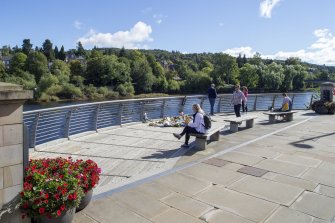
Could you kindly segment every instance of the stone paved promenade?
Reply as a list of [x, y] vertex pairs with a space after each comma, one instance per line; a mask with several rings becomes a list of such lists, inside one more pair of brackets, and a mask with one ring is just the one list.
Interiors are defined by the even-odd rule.
[[[269, 124], [266, 116], [261, 113], [253, 113], [259, 116], [253, 129], [244, 129], [244, 122], [237, 133], [231, 133], [227, 130], [222, 130], [220, 142], [211, 142], [206, 151], [196, 151], [191, 148], [187, 151], [180, 149], [181, 142], [172, 137], [173, 128], [159, 128], [153, 129], [144, 124], [113, 129], [100, 133], [75, 139], [61, 145], [61, 147], [54, 146], [38, 149], [45, 152], [32, 152], [31, 157], [51, 156], [75, 154], [79, 157], [94, 153], [91, 157], [98, 160], [106, 172], [103, 180], [104, 184], [96, 189], [94, 199], [87, 208], [76, 214], [74, 222], [79, 223], [111, 222], [116, 223], [199, 223], [203, 222], [218, 223], [250, 223], [254, 222], [303, 223], [319, 223], [332, 222], [335, 215], [335, 116], [318, 116], [308, 111], [299, 111], [294, 117], [294, 121]], [[223, 116], [215, 116], [215, 120], [223, 125]], [[107, 173], [120, 176], [107, 177]], [[114, 156], [110, 150], [115, 148]], [[107, 137], [114, 136], [114, 141]], [[120, 147], [123, 142], [127, 147]], [[110, 172], [117, 169], [121, 172]]]

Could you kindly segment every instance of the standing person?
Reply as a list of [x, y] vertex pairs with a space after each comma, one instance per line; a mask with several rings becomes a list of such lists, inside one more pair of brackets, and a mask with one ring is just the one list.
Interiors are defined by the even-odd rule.
[[242, 89], [242, 91], [246, 99], [246, 101], [242, 101], [242, 110], [244, 114], [247, 114], [248, 110], [247, 105], [248, 89], [246, 86], [243, 86]]
[[189, 133], [194, 133], [201, 134], [206, 133], [205, 125], [204, 120], [204, 116], [203, 118], [204, 113], [199, 104], [193, 104], [192, 109], [194, 113], [193, 116], [193, 121], [188, 122], [181, 133], [180, 134], [174, 133], [173, 132], [173, 136], [179, 139], [184, 135], [186, 134], [185, 139], [185, 144], [182, 145], [182, 147], [186, 147], [190, 146], [188, 144], [190, 137]]
[[240, 113], [242, 101], [244, 101], [244, 103], [246, 103], [246, 99], [243, 93], [240, 89], [240, 85], [235, 85], [235, 90], [232, 97], [231, 102], [234, 106], [234, 110], [236, 117], [241, 117], [241, 115]]
[[208, 96], [211, 108], [211, 112], [210, 115], [214, 115], [214, 107], [215, 101], [217, 97], [217, 93], [215, 88], [215, 84], [211, 84], [211, 86], [208, 90]]

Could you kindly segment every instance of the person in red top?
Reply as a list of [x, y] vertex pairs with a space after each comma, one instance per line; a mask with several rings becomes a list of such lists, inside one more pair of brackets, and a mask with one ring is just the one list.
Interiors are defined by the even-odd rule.
[[245, 101], [242, 101], [242, 110], [244, 114], [247, 114], [248, 110], [247, 105], [248, 89], [246, 86], [243, 86], [242, 89], [242, 91], [246, 99]]

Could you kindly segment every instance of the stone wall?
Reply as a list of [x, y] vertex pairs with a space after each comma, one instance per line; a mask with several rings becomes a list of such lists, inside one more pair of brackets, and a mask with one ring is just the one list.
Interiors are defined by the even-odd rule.
[[31, 91], [24, 91], [21, 86], [4, 83], [0, 83], [0, 223], [18, 223], [23, 222], [20, 212], [14, 207], [17, 205], [18, 197], [18, 193], [22, 190], [23, 182], [23, 104], [26, 99], [30, 99], [33, 96]]

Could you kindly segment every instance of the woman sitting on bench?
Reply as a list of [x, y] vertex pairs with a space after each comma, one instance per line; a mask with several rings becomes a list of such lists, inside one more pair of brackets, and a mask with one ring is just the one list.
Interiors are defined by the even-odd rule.
[[173, 133], [173, 136], [179, 139], [184, 135], [186, 134], [185, 139], [185, 144], [182, 145], [182, 147], [188, 147], [188, 143], [190, 138], [190, 133], [202, 134], [206, 133], [207, 130], [205, 128], [204, 119], [203, 115], [205, 114], [203, 110], [201, 108], [199, 104], [193, 104], [192, 109], [194, 113], [193, 116], [193, 122], [188, 121], [190, 120], [185, 120], [185, 123], [186, 125], [183, 130], [182, 133], [178, 134], [177, 133]]
[[288, 97], [286, 93], [284, 93], [282, 94], [284, 98], [283, 97], [282, 107], [278, 109], [273, 110], [276, 112], [282, 112], [291, 111], [292, 107], [292, 100]]

